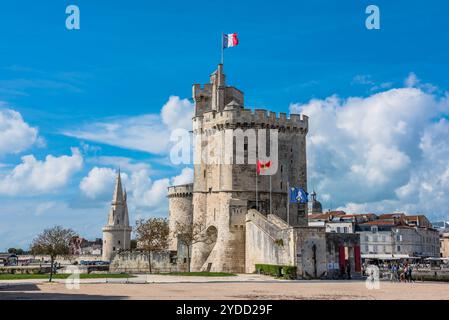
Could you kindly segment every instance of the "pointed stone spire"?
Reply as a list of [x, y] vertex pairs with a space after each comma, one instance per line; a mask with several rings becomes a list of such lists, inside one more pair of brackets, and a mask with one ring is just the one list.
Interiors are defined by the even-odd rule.
[[119, 204], [124, 202], [124, 198], [121, 180], [121, 176], [120, 167], [116, 178], [115, 188], [114, 190], [112, 204]]

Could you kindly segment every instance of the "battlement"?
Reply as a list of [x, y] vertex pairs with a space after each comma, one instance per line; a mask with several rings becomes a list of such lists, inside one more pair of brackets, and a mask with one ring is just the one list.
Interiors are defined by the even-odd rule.
[[211, 97], [212, 93], [212, 84], [203, 84], [205, 85], [198, 84], [194, 84], [192, 90], [192, 97], [196, 100], [201, 98], [202, 97]]
[[169, 198], [174, 197], [191, 197], [193, 194], [193, 183], [189, 183], [191, 184], [188, 184], [173, 186], [168, 187], [168, 193], [167, 197]]
[[278, 113], [262, 109], [256, 109], [254, 110], [241, 108], [241, 109], [226, 110], [219, 112], [212, 111], [206, 112], [200, 117], [194, 117], [194, 130], [200, 125], [211, 127], [211, 126], [238, 127], [249, 128], [247, 127], [282, 128], [298, 129], [307, 132], [308, 128], [308, 116], [301, 114], [291, 114], [288, 118], [286, 113]]

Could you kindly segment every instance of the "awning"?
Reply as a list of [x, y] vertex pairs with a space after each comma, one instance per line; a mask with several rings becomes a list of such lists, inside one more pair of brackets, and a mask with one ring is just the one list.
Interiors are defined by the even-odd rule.
[[406, 254], [363, 254], [360, 256], [365, 259], [370, 259], [389, 260], [393, 260], [404, 259], [413, 258]]

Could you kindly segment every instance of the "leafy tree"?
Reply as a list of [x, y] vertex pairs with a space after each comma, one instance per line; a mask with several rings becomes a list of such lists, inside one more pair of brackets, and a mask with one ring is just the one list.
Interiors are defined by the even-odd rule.
[[188, 272], [190, 272], [190, 254], [192, 246], [197, 243], [204, 243], [208, 245], [212, 244], [216, 239], [216, 232], [213, 232], [217, 229], [207, 229], [205, 223], [201, 222], [195, 222], [191, 224], [184, 224], [177, 222], [175, 229], [175, 234], [179, 242], [186, 246], [187, 250], [187, 256]]
[[132, 239], [130, 243], [131, 246], [130, 249], [133, 250], [137, 248], [137, 241], [138, 240]]
[[10, 254], [22, 255], [26, 253], [25, 252], [23, 249], [19, 248], [9, 248], [8, 251], [9, 255]]
[[61, 256], [68, 255], [70, 247], [70, 241], [72, 237], [76, 236], [75, 232], [70, 229], [65, 229], [60, 226], [56, 226], [51, 228], [46, 229], [34, 239], [31, 245], [31, 252], [34, 254], [38, 254], [49, 255], [51, 260], [51, 267], [49, 281], [50, 283], [52, 281], [54, 266], [54, 262], [57, 256]]
[[135, 230], [136, 234], [136, 238], [139, 248], [143, 249], [148, 255], [149, 267], [149, 272], [152, 273], [152, 265], [151, 258], [152, 252], [160, 251], [168, 248], [168, 244], [169, 228], [167, 219], [163, 218], [149, 218], [148, 220], [140, 219], [136, 221], [136, 225]]

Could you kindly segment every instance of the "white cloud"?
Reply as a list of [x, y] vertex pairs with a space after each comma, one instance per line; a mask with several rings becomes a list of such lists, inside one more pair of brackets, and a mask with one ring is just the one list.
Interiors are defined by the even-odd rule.
[[172, 179], [172, 185], [180, 185], [192, 183], [193, 181], [194, 172], [192, 168], [187, 167], [182, 170], [181, 174], [177, 176]]
[[126, 171], [135, 171], [143, 169], [150, 170], [148, 171], [152, 172], [151, 167], [148, 163], [141, 162], [137, 162], [132, 159], [127, 157], [111, 156], [101, 156], [96, 158], [91, 159], [90, 161], [94, 162], [100, 165], [111, 166], [115, 168], [120, 168]]
[[0, 109], [0, 156], [9, 153], [18, 153], [25, 150], [38, 141], [38, 132], [37, 128], [31, 127], [24, 120], [19, 112], [9, 109]]
[[[350, 212], [365, 211], [398, 211], [421, 212], [434, 217], [449, 214], [449, 184], [447, 178], [449, 174], [449, 122], [443, 118], [449, 114], [449, 97], [439, 97], [423, 89], [410, 87], [385, 91], [364, 98], [354, 97], [344, 99], [334, 96], [321, 100], [314, 99], [305, 104], [291, 104], [290, 112], [303, 113], [310, 116], [308, 140], [308, 161], [309, 183], [315, 186], [320, 193], [331, 195], [324, 205], [343, 208]], [[410, 85], [416, 85], [417, 81], [412, 75], [406, 82]]]
[[[167, 188], [171, 185], [189, 183], [193, 181], [193, 170], [190, 168], [184, 168], [179, 175], [170, 178], [152, 179], [150, 175], [150, 171], [146, 168], [134, 166], [131, 171], [122, 172], [121, 176], [123, 187], [128, 191], [128, 203], [132, 211], [144, 208], [149, 208], [167, 212]], [[104, 167], [93, 167], [90, 171], [87, 176], [83, 178], [80, 184], [80, 189], [85, 196], [94, 199], [107, 199], [112, 196], [112, 192], [115, 181], [116, 174], [116, 170]]]
[[87, 176], [82, 179], [80, 183], [80, 188], [83, 193], [88, 197], [94, 199], [107, 193], [112, 194], [113, 184], [116, 174], [115, 170], [108, 168], [103, 168], [95, 167], [90, 170]]
[[80, 129], [70, 130], [63, 132], [66, 135], [78, 138], [106, 144], [123, 148], [147, 152], [154, 154], [164, 154], [169, 150], [170, 144], [170, 131], [177, 128], [190, 129], [193, 109], [193, 104], [186, 99], [181, 99], [176, 96], [171, 96], [166, 104], [163, 106], [160, 114], [149, 114], [131, 117], [121, 117], [97, 122], [86, 125]]
[[180, 128], [188, 130], [191, 129], [192, 124], [193, 110], [193, 104], [187, 99], [181, 99], [177, 96], [170, 96], [168, 101], [162, 108], [161, 113], [161, 117], [165, 125], [170, 129], [176, 129]]
[[12, 195], [16, 195], [20, 194], [24, 195], [39, 194], [56, 191], [67, 184], [72, 175], [81, 169], [83, 164], [83, 158], [77, 148], [72, 148], [72, 156], [65, 155], [57, 157], [48, 154], [44, 161], [37, 160], [33, 155], [27, 155], [22, 157], [22, 163], [14, 167], [12, 171], [4, 175], [0, 181], [0, 194]]
[[415, 87], [420, 81], [416, 75], [415, 73], [411, 72], [405, 80], [405, 82], [404, 82], [407, 87]]
[[406, 87], [413, 87], [418, 88], [425, 92], [429, 93], [433, 93], [437, 91], [438, 87], [430, 83], [422, 83], [415, 73], [411, 72], [405, 80], [404, 83]]

